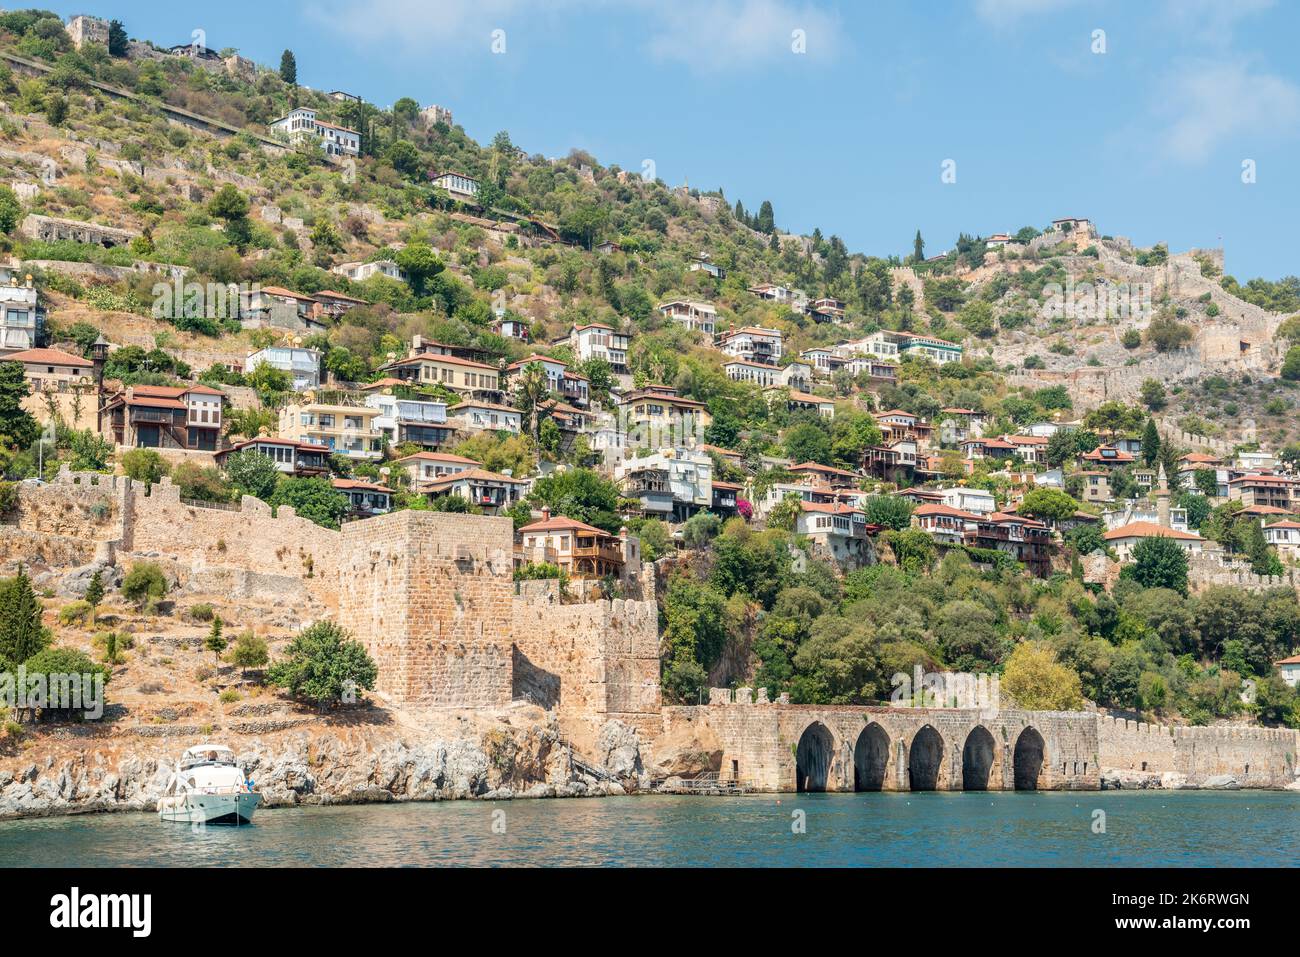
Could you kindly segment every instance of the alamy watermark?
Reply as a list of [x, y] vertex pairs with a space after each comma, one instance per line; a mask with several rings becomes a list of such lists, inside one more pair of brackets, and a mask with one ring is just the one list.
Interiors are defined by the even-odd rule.
[[1058, 283], [1048, 283], [1043, 288], [1044, 300], [1040, 315], [1046, 319], [1064, 318], [1092, 320], [1099, 319], [1149, 319], [1152, 315], [1153, 286], [1149, 283], [1124, 283], [1095, 285], [1086, 281], [1076, 285], [1071, 277], [1064, 286]]
[[28, 673], [25, 665], [19, 665], [16, 671], [0, 671], [0, 707], [17, 711], [37, 710], [46, 711], [81, 712], [86, 719], [95, 720], [101, 718], [104, 712], [104, 677], [101, 672], [83, 673], [50, 673], [40, 672]]
[[911, 675], [903, 672], [895, 673], [891, 678], [890, 707], [943, 708], [978, 709], [997, 712], [1000, 708], [1000, 680], [997, 674], [956, 672], [924, 672], [918, 664]]

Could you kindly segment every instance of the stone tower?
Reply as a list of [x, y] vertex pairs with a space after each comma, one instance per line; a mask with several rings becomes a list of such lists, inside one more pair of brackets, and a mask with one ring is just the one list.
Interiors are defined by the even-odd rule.
[[1157, 509], [1158, 525], [1167, 528], [1171, 527], [1170, 506], [1170, 493], [1166, 474], [1162, 462], [1159, 467], [1157, 478]]

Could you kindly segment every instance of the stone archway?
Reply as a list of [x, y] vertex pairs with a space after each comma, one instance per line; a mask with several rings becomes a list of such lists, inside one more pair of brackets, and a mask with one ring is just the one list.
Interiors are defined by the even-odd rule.
[[1034, 727], [1027, 727], [1021, 733], [1016, 742], [1013, 755], [1014, 786], [1015, 790], [1037, 790], [1045, 756], [1045, 743], [1040, 733]]
[[976, 726], [967, 737], [962, 754], [963, 790], [980, 791], [988, 790], [990, 778], [996, 755], [996, 746], [992, 734], [982, 726]]
[[796, 792], [822, 792], [826, 790], [834, 754], [834, 742], [832, 734], [826, 726], [819, 722], [814, 722], [805, 729], [800, 738], [796, 750]]
[[944, 745], [941, 735], [931, 725], [926, 725], [914, 736], [909, 752], [908, 764], [909, 786], [912, 791], [928, 791], [937, 789], [940, 771], [944, 755]]
[[854, 751], [854, 791], [879, 791], [883, 789], [889, 754], [889, 736], [878, 723], [872, 722], [860, 733]]

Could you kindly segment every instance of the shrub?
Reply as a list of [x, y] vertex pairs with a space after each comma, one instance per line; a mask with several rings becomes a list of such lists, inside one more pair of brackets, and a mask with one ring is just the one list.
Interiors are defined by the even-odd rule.
[[201, 603], [191, 606], [188, 610], [188, 614], [193, 620], [201, 622], [209, 622], [213, 620], [214, 614], [214, 609], [210, 603]]
[[377, 667], [361, 644], [349, 638], [349, 634], [333, 622], [321, 621], [306, 629], [291, 642], [285, 657], [268, 669], [267, 678], [271, 684], [287, 689], [292, 695], [312, 701], [319, 707], [342, 700], [359, 689], [372, 689], [377, 675]]
[[78, 600], [63, 606], [58, 613], [58, 620], [60, 624], [65, 626], [80, 625], [85, 626], [92, 611], [91, 603], [83, 600]]
[[148, 448], [136, 448], [123, 453], [120, 460], [124, 473], [133, 480], [148, 484], [155, 484], [170, 471], [170, 467], [156, 450]]
[[232, 687], [221, 692], [219, 696], [220, 702], [224, 704], [231, 704], [241, 700], [241, 696], [239, 692]]
[[242, 670], [261, 667], [265, 665], [269, 659], [267, 641], [251, 631], [245, 631], [236, 637], [230, 656], [231, 662]]
[[166, 579], [159, 565], [150, 562], [135, 563], [124, 579], [121, 588], [124, 598], [139, 607], [155, 603], [163, 598], [167, 591]]

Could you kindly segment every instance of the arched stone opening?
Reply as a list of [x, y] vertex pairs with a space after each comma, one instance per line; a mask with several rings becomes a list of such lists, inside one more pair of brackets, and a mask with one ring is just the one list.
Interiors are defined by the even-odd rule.
[[863, 729], [857, 741], [854, 751], [854, 791], [880, 791], [883, 787], [889, 755], [889, 739], [887, 734], [878, 723], [873, 722]]
[[820, 792], [825, 791], [834, 754], [834, 742], [830, 730], [819, 722], [814, 722], [802, 733], [796, 749], [796, 791], [801, 792]]
[[1013, 758], [1014, 786], [1016, 790], [1037, 790], [1042, 769], [1044, 764], [1045, 744], [1041, 734], [1034, 728], [1028, 727], [1020, 734], [1015, 745]]
[[909, 786], [912, 791], [923, 791], [936, 790], [944, 754], [944, 744], [941, 736], [931, 725], [926, 725], [914, 736], [909, 753]]
[[962, 767], [963, 789], [970, 791], [987, 791], [995, 756], [995, 742], [990, 732], [982, 726], [976, 726], [967, 737], [962, 754]]

